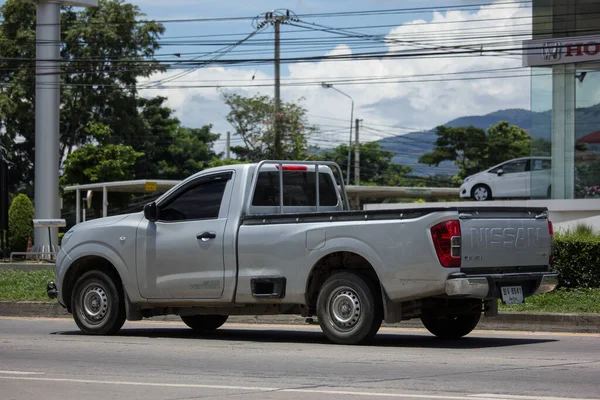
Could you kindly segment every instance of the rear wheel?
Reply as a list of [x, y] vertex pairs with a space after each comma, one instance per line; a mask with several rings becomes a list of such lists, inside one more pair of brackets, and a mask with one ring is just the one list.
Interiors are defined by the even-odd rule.
[[458, 339], [470, 333], [477, 325], [481, 317], [481, 312], [472, 313], [454, 316], [448, 315], [433, 315], [426, 313], [421, 316], [421, 320], [424, 326], [434, 335], [443, 339]]
[[471, 198], [476, 201], [485, 201], [490, 200], [492, 199], [492, 195], [491, 190], [487, 185], [481, 184], [477, 184], [479, 185], [474, 186], [471, 192]]
[[213, 331], [217, 329], [223, 325], [227, 321], [228, 317], [227, 315], [195, 315], [193, 316], [181, 316], [182, 321], [195, 332], [200, 333]]
[[115, 283], [112, 277], [104, 272], [96, 270], [92, 270], [82, 275], [75, 284], [71, 301], [71, 307], [74, 319], [81, 331], [88, 334], [92, 334], [103, 335], [116, 333], [124, 324], [126, 316], [123, 293]]
[[375, 336], [382, 323], [382, 308], [380, 291], [376, 285], [362, 276], [348, 272], [341, 272], [333, 275], [324, 283], [319, 293], [317, 304], [317, 314], [321, 328], [330, 341], [340, 344], [359, 344], [366, 343]]

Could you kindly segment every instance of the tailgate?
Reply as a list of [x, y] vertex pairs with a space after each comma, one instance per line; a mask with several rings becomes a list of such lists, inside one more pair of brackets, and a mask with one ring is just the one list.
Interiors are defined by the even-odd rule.
[[528, 208], [524, 209], [506, 209], [491, 207], [482, 207], [474, 209], [459, 209], [459, 215], [462, 239], [461, 253], [462, 259], [461, 268], [473, 269], [481, 268], [548, 266], [552, 248], [552, 240], [548, 221], [545, 209]]

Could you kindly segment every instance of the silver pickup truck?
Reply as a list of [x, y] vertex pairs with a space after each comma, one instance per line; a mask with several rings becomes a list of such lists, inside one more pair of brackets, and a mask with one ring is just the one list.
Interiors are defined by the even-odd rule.
[[460, 338], [474, 330], [482, 314], [497, 315], [498, 298], [507, 303], [523, 302], [525, 297], [555, 289], [558, 274], [552, 272], [552, 225], [543, 208], [455, 207], [430, 207], [401, 210], [351, 211], [339, 168], [335, 163], [264, 161], [257, 164], [234, 165], [205, 170], [190, 177], [138, 213], [98, 219], [76, 225], [64, 235], [56, 264], [56, 282], [48, 282], [47, 292], [71, 312], [79, 329], [88, 334], [115, 334], [128, 321], [170, 314], [179, 315], [184, 323], [199, 333], [218, 329], [232, 315], [298, 314], [307, 317], [316, 316], [325, 335], [334, 343], [353, 344], [364, 343], [376, 334], [383, 320], [390, 323], [419, 317], [429, 331], [440, 338]]

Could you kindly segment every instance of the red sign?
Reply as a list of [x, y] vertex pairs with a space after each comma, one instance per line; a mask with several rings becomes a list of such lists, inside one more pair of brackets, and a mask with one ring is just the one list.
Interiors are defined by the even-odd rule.
[[600, 44], [596, 42], [588, 42], [588, 43], [566, 44], [566, 57], [580, 57], [585, 55], [592, 56], [596, 55], [600, 53]]
[[563, 38], [539, 39], [526, 41], [523, 42], [523, 66], [531, 67], [534, 66], [549, 66], [559, 64], [580, 63], [588, 61], [600, 61], [600, 35], [594, 35], [592, 36], [587, 36]]

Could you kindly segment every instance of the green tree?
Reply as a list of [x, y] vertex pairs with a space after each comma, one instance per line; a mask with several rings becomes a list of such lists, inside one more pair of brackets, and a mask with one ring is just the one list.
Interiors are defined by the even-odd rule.
[[115, 145], [110, 144], [102, 146], [86, 145], [75, 150], [67, 159], [64, 166], [64, 172], [61, 178], [62, 182], [69, 184], [76, 184], [117, 181], [123, 180], [134, 179], [134, 167], [136, 159], [143, 155], [129, 146]]
[[[95, 141], [89, 130], [90, 123], [101, 123], [109, 127], [112, 134], [110, 138], [112, 144], [121, 144], [132, 141], [139, 132], [139, 123], [137, 115], [137, 80], [141, 77], [146, 77], [162, 69], [154, 60], [154, 55], [159, 46], [158, 39], [165, 29], [162, 25], [154, 22], [138, 23], [144, 15], [137, 6], [125, 3], [121, 0], [100, 0], [97, 7], [83, 9], [63, 8], [61, 15], [61, 56], [63, 60], [61, 78], [60, 153], [62, 161], [76, 148]], [[34, 152], [34, 110], [35, 76], [32, 72], [35, 66], [35, 4], [18, 0], [7, 0], [0, 8], [3, 22], [0, 26], [0, 78], [3, 84], [0, 88], [0, 115], [3, 132], [1, 145], [7, 146], [15, 167], [11, 169], [12, 189], [25, 189], [32, 184]]]
[[206, 168], [212, 168], [230, 165], [243, 164], [246, 162], [240, 160], [234, 159], [225, 159], [214, 157], [206, 166]]
[[212, 125], [206, 125], [200, 128], [186, 128], [181, 126], [179, 120], [173, 116], [173, 110], [165, 106], [166, 97], [156, 97], [150, 99], [138, 98], [139, 122], [140, 126], [138, 135], [126, 144], [130, 144], [135, 150], [144, 154], [136, 161], [135, 170], [136, 178], [175, 179], [182, 179], [205, 168], [217, 155], [213, 149], [214, 143], [220, 136], [212, 131]]
[[[134, 167], [137, 159], [143, 154], [135, 151], [132, 147], [128, 146], [110, 144], [102, 146], [86, 145], [77, 149], [68, 156], [64, 166], [63, 174], [60, 179], [61, 186], [66, 186], [91, 183], [130, 180], [135, 178]], [[130, 194], [111, 194], [111, 204], [116, 205], [124, 205], [131, 198]], [[95, 196], [92, 203], [94, 209], [98, 211], [102, 208], [101, 197]], [[75, 201], [72, 193], [68, 193], [63, 197], [71, 203]]]
[[34, 208], [30, 199], [24, 194], [19, 194], [13, 201], [9, 210], [9, 233], [8, 244], [11, 251], [18, 252], [22, 252], [26, 251], [27, 247], [28, 238], [33, 238], [33, 232], [32, 221], [34, 217]]
[[549, 140], [541, 138], [536, 138], [531, 140], [531, 154], [535, 156], [551, 156], [552, 142]]
[[[360, 143], [360, 179], [361, 185], [404, 186], [407, 182], [406, 176], [410, 173], [412, 168], [395, 164], [392, 160], [394, 153], [382, 150], [380, 146], [377, 142]], [[340, 165], [345, 181], [348, 162], [348, 144], [341, 144], [334, 149], [322, 152], [313, 158], [328, 161], [334, 161]], [[354, 185], [354, 165], [352, 164], [350, 170], [350, 182]]]
[[[254, 162], [262, 160], [275, 158], [275, 104], [273, 98], [259, 95], [249, 98], [241, 96], [237, 94], [223, 93], [225, 103], [231, 108], [226, 120], [235, 128], [234, 135], [239, 136], [244, 141], [244, 146], [235, 146], [230, 149], [241, 159]], [[307, 123], [306, 110], [297, 103], [282, 103], [279, 119], [281, 128], [282, 158], [296, 160], [305, 159], [307, 155], [307, 140], [309, 136], [317, 132], [317, 128]]]
[[440, 126], [436, 128], [437, 139], [435, 143], [434, 151], [423, 155], [418, 159], [421, 163], [438, 166], [442, 161], [452, 161], [459, 169], [458, 179], [463, 179], [468, 176], [486, 169], [509, 159], [527, 156], [531, 154], [531, 138], [526, 131], [518, 127], [510, 125], [503, 121], [489, 128], [487, 133], [482, 129], [471, 126], [454, 128], [445, 126]]
[[487, 155], [481, 162], [485, 169], [501, 163], [509, 159], [528, 156], [531, 155], [531, 137], [526, 130], [510, 124], [506, 121], [502, 121], [492, 126], [487, 130]]
[[201, 128], [191, 128], [179, 127], [175, 132], [172, 143], [168, 148], [164, 157], [159, 159], [158, 165], [160, 170], [159, 177], [165, 179], [183, 179], [208, 167], [217, 157], [213, 150], [213, 142], [218, 139], [219, 135], [211, 132], [212, 125], [206, 125]]
[[438, 126], [436, 130], [437, 139], [435, 143], [434, 151], [423, 155], [419, 158], [419, 162], [425, 164], [438, 166], [442, 161], [453, 161], [459, 169], [459, 176], [462, 178], [481, 170], [481, 163], [482, 157], [487, 151], [487, 138], [484, 130], [473, 126], [467, 127], [452, 128], [445, 126]]

